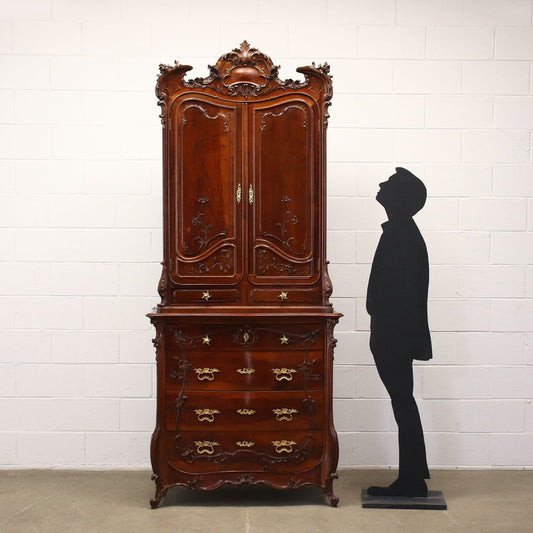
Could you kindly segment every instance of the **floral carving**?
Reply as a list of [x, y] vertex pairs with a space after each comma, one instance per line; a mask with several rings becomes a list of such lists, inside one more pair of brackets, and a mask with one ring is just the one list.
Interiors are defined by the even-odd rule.
[[[196, 248], [193, 252], [197, 253], [208, 247], [213, 240], [219, 237], [224, 237], [227, 235], [227, 231], [222, 231], [215, 235], [212, 235], [213, 226], [205, 221], [205, 211], [210, 198], [206, 197], [199, 197], [197, 200], [197, 207], [196, 214], [191, 219], [191, 224], [196, 230], [196, 235], [194, 235], [194, 241], [196, 244]], [[184, 250], [186, 253], [190, 253], [190, 248], [185, 242], [184, 246]]]
[[233, 271], [234, 266], [234, 262], [233, 258], [234, 254], [234, 249], [230, 245], [222, 248], [204, 260], [193, 264], [188, 264], [185, 268], [186, 273], [190, 274], [209, 275], [218, 272], [225, 274]]
[[[275, 223], [275, 225], [278, 230], [278, 235], [266, 232], [261, 233], [265, 237], [272, 238], [279, 242], [283, 248], [291, 252], [294, 252], [293, 245], [295, 238], [289, 235], [289, 225], [297, 225], [299, 222], [298, 216], [292, 212], [290, 206], [291, 198], [285, 194], [281, 198], [282, 205], [284, 203], [283, 214], [283, 219]], [[307, 250], [307, 243], [302, 243], [300, 253], [305, 253]]]
[[257, 270], [260, 275], [268, 275], [272, 276], [279, 275], [305, 275], [307, 269], [305, 265], [292, 264], [285, 260], [284, 260], [270, 250], [265, 248], [256, 249]]

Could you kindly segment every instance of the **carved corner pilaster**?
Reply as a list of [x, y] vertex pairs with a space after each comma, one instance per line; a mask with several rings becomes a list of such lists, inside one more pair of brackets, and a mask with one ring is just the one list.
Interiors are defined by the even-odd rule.
[[167, 265], [165, 262], [161, 262], [162, 266], [163, 266], [161, 276], [158, 285], [158, 294], [160, 295], [161, 301], [159, 307], [167, 305], [168, 301], [169, 285], [169, 278]]
[[329, 298], [331, 297], [333, 290], [331, 279], [329, 275], [328, 269], [329, 261], [326, 261], [325, 267], [323, 273], [323, 288], [322, 293], [323, 301], [323, 305], [330, 305]]

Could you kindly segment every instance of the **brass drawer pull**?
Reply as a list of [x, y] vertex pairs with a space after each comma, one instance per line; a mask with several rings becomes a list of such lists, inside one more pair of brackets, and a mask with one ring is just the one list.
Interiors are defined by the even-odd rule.
[[215, 409], [197, 409], [194, 411], [196, 415], [197, 413], [198, 420], [202, 422], [214, 422], [215, 416], [215, 415], [220, 413], [221, 412]]
[[241, 203], [242, 195], [242, 187], [240, 183], [239, 183], [237, 188], [236, 195], [236, 200], [237, 204], [239, 204]]
[[275, 374], [277, 382], [278, 381], [290, 381], [293, 379], [293, 375], [291, 375], [297, 372], [297, 370], [295, 369], [281, 368], [275, 368], [271, 370]]
[[254, 373], [255, 373], [255, 369], [251, 368], [239, 368], [241, 369], [237, 369], [237, 372], [242, 375], [250, 375]]
[[284, 334], [279, 338], [280, 342], [280, 344], [284, 345], [288, 344], [289, 340], [289, 338]]
[[278, 299], [279, 297], [281, 301], [287, 301], [288, 299], [288, 293], [285, 291], [281, 291], [279, 295], [278, 294]]
[[244, 448], [249, 448], [255, 446], [255, 443], [250, 441], [239, 441], [235, 444], [237, 444], [237, 446]]
[[272, 441], [272, 443], [275, 448], [276, 453], [280, 454], [283, 453], [292, 453], [293, 450], [293, 446], [297, 444], [295, 441], [283, 440], [279, 441]]
[[201, 381], [207, 380], [208, 381], [213, 381], [215, 378], [215, 373], [219, 373], [220, 371], [219, 369], [213, 368], [196, 368], [195, 371], [197, 375], [198, 380]]
[[200, 454], [205, 454], [212, 455], [214, 452], [214, 447], [219, 446], [221, 445], [218, 442], [214, 441], [195, 441], [194, 444], [196, 445], [197, 453]]
[[251, 409], [238, 409], [237, 412], [238, 414], [243, 415], [254, 415], [256, 411]]
[[273, 409], [272, 411], [275, 415], [276, 419], [279, 421], [292, 421], [293, 417], [294, 414], [298, 413], [298, 410], [294, 409], [285, 408], [281, 408], [279, 409]]
[[207, 303], [210, 300], [211, 296], [210, 292], [207, 290], [208, 291], [203, 291], [202, 295], [202, 299], [206, 301]]

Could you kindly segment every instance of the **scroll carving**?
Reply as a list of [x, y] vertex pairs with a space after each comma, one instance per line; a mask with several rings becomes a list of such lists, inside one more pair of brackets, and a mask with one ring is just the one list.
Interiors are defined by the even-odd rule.
[[[193, 108], [199, 109], [204, 117], [210, 120], [216, 120], [220, 118], [224, 118], [224, 133], [229, 133], [230, 130], [229, 125], [229, 119], [227, 115], [221, 112], [218, 113], [214, 116], [209, 115], [209, 112], [202, 106], [198, 104], [190, 104], [184, 109], [183, 114], [184, 115], [186, 110]], [[186, 126], [187, 120], [183, 115], [182, 118], [182, 126]]]
[[230, 246], [225, 246], [204, 260], [192, 263], [179, 262], [180, 267], [184, 269], [187, 274], [208, 275], [217, 272], [224, 274], [232, 272], [234, 268], [234, 249]]

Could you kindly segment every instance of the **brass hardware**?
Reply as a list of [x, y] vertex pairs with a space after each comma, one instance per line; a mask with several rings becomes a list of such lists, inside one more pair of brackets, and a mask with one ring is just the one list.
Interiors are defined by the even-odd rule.
[[239, 182], [236, 193], [236, 198], [237, 204], [239, 204], [241, 203], [242, 195], [242, 188], [240, 183]]
[[250, 183], [249, 190], [249, 203], [251, 206], [254, 202], [254, 192], [253, 187]]
[[278, 381], [284, 381], [282, 380], [290, 381], [294, 378], [292, 374], [297, 372], [297, 370], [295, 369], [281, 368], [275, 368], [271, 370], [275, 374], [277, 382]]
[[206, 336], [202, 337], [202, 343], [208, 345], [210, 345], [211, 339], [208, 335], [204, 335]]
[[237, 412], [238, 414], [243, 415], [251, 415], [255, 414], [256, 411], [251, 409], [238, 409]]
[[248, 342], [248, 341], [250, 337], [249, 333], [247, 332], [246, 331], [243, 335], [243, 338], [244, 342]]
[[280, 340], [280, 344], [285, 345], [283, 344], [288, 344], [289, 338], [288, 338], [284, 335], [278, 340]]
[[202, 299], [208, 302], [211, 297], [211, 295], [209, 291], [204, 291], [202, 294]]
[[245, 447], [247, 448], [252, 447], [256, 444], [254, 442], [248, 441], [239, 441], [235, 444], [240, 447]]
[[221, 412], [215, 409], [197, 409], [194, 411], [197, 415], [199, 421], [204, 422], [214, 422], [215, 416], [213, 415], [215, 415], [220, 413]]
[[198, 454], [205, 454], [212, 455], [214, 452], [214, 447], [216, 446], [220, 446], [219, 442], [213, 441], [195, 441], [194, 444], [196, 445]]
[[198, 380], [203, 381], [205, 380], [212, 381], [216, 378], [214, 374], [220, 372], [220, 370], [215, 368], [196, 368], [195, 371], [198, 375]]
[[285, 408], [282, 408], [278, 409], [273, 409], [272, 411], [275, 415], [277, 420], [280, 421], [292, 421], [293, 417], [293, 413], [294, 414], [298, 413], [298, 410], [294, 409]]
[[284, 291], [280, 291], [282, 292], [277, 296], [282, 300], [280, 301], [284, 301], [288, 300], [288, 293]]
[[251, 368], [241, 368], [236, 370], [240, 374], [245, 375], [249, 375], [255, 373], [255, 369]]
[[286, 453], [291, 453], [293, 450], [293, 445], [294, 445], [298, 444], [294, 441], [283, 440], [279, 441], [272, 441], [277, 453], [280, 454], [285, 452]]

